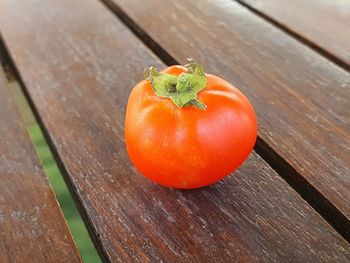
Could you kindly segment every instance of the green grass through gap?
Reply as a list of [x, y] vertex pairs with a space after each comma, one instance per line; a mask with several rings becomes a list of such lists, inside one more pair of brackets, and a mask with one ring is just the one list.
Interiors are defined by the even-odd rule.
[[72, 197], [54, 159], [50, 149], [46, 142], [39, 125], [37, 124], [29, 106], [17, 82], [12, 80], [9, 84], [9, 88], [14, 100], [17, 105], [36, 150], [42, 162], [50, 183], [55, 193], [71, 232], [81, 255], [84, 262], [87, 263], [99, 263], [101, 260], [94, 246], [81, 217], [76, 207]]

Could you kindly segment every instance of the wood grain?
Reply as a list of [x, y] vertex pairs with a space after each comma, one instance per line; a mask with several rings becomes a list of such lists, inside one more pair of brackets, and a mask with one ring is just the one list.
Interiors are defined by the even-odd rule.
[[235, 174], [210, 187], [192, 191], [182, 191], [164, 188], [152, 183], [140, 175], [130, 163], [124, 146], [124, 116], [128, 95], [133, 86], [142, 79], [143, 69], [149, 65], [164, 66], [123, 24], [98, 1], [90, 0], [79, 2], [74, 0], [48, 1], [31, 0], [15, 1], [3, 1], [3, 8], [0, 12], [0, 28], [9, 51], [48, 137], [65, 176], [80, 204], [90, 231], [98, 245], [100, 252], [106, 261], [119, 262], [216, 262], [299, 261], [305, 258], [315, 262], [346, 262], [350, 260], [350, 245], [333, 229], [254, 152], [249, 159]]
[[[127, 16], [141, 28], [175, 59], [181, 63], [185, 63], [187, 57], [194, 57], [203, 63], [207, 72], [217, 74], [225, 78], [241, 89], [254, 104], [259, 120], [259, 135], [265, 143], [285, 160], [286, 164], [296, 170], [296, 175], [300, 174], [308, 183], [335, 206], [334, 210], [339, 211], [344, 219], [337, 222], [344, 230], [346, 236], [350, 237], [350, 106], [350, 74], [332, 63], [255, 15], [234, 1], [227, 0], [191, 2], [180, 0], [170, 1], [150, 0], [146, 2], [140, 1], [114, 0], [112, 6], [119, 16]], [[328, 207], [321, 202], [313, 200], [316, 205], [327, 211]], [[290, 181], [296, 180], [294, 173]], [[156, 5], [158, 12], [153, 12]]]
[[299, 0], [290, 1], [286, 0], [239, 0], [255, 10], [275, 21], [284, 27], [324, 50], [328, 53], [347, 64], [350, 70], [350, 32], [349, 28], [350, 22], [350, 1], [346, 0], [329, 1], [325, 0], [311, 0], [307, 1]]
[[52, 189], [45, 174], [21, 119], [16, 111], [7, 89], [3, 72], [0, 67], [0, 103], [1, 107], [0, 116], [0, 210], [0, 262], [81, 262], [80, 258]]

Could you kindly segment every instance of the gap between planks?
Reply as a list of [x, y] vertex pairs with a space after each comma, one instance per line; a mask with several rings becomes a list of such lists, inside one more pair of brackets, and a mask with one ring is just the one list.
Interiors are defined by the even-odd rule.
[[[7, 219], [1, 222], [5, 224], [3, 230], [0, 225], [0, 230], [5, 231], [4, 240], [4, 246], [5, 250], [0, 250], [0, 261], [2, 261], [4, 254], [9, 263], [29, 256], [33, 260], [45, 259], [46, 263], [52, 260], [65, 260], [68, 256], [70, 261], [82, 262], [82, 258], [62, 209], [58, 201], [56, 194], [52, 186], [33, 141], [27, 129], [23, 113], [18, 107], [18, 101], [14, 98], [9, 85], [16, 84], [17, 79], [4, 43], [0, 34], [0, 87], [3, 83], [2, 91], [5, 101], [5, 115], [10, 121], [8, 124], [5, 116], [5, 132], [8, 127], [7, 133], [12, 131], [19, 131], [19, 135], [25, 135], [21, 137], [4, 137], [5, 147], [5, 161], [10, 162], [10, 167], [15, 163], [14, 169], [8, 169], [7, 173], [12, 174], [13, 179], [6, 185], [6, 171], [5, 174], [5, 188], [8, 187], [7, 192], [5, 189], [5, 200], [11, 203], [11, 198], [7, 200], [6, 194], [14, 191], [25, 195], [28, 200], [20, 198], [13, 203], [19, 204], [18, 208], [11, 206], [4, 206], [5, 210], [0, 212], [0, 219]], [[16, 148], [12, 143], [10, 148], [6, 147], [6, 143], [11, 143], [13, 138], [19, 143]], [[40, 252], [33, 252], [33, 245], [35, 250], [45, 248], [49, 254]], [[25, 158], [18, 162], [15, 160], [11, 161], [12, 156], [21, 157]], [[15, 155], [7, 150], [14, 147], [18, 150]], [[6, 240], [6, 220], [7, 226], [10, 239]], [[39, 192], [35, 194], [30, 184], [33, 184]], [[43, 202], [37, 203], [36, 197], [38, 193], [43, 195], [37, 199]], [[23, 249], [21, 245], [25, 240], [28, 247]], [[29, 184], [24, 184], [16, 179], [26, 180]], [[18, 225], [19, 220], [27, 221], [23, 224]], [[35, 205], [33, 204], [38, 203], [33, 207], [28, 206], [28, 204]], [[52, 248], [60, 249], [55, 252]], [[41, 237], [46, 236], [46, 241]], [[6, 104], [6, 96], [9, 100]], [[32, 168], [36, 168], [33, 174]], [[52, 234], [56, 235], [52, 240]], [[60, 237], [57, 233], [64, 235]], [[7, 152], [9, 159], [6, 158]], [[18, 234], [22, 234], [21, 238]]]
[[241, 0], [233, 0], [231, 1], [235, 1], [247, 9], [267, 22], [271, 24], [295, 39], [319, 54], [345, 70], [350, 72], [350, 65], [343, 60], [337, 57], [324, 49], [312, 41], [307, 38], [296, 32], [269, 16], [258, 10], [247, 3], [246, 3]]
[[[73, 182], [69, 180], [68, 172], [63, 164], [61, 159], [53, 142], [44, 123], [41, 118], [39, 113], [36, 108], [35, 105], [30, 96], [21, 77], [17, 68], [9, 52], [5, 42], [0, 35], [0, 51], [2, 56], [0, 56], [0, 63], [2, 67], [7, 69], [6, 76], [7, 78], [14, 79], [18, 82], [21, 89], [27, 101], [36, 121], [38, 124], [46, 142], [49, 147], [55, 161], [59, 169], [70, 192], [70, 193], [75, 193], [79, 190], [75, 186]], [[102, 262], [109, 262], [108, 253], [103, 247], [95, 244], [101, 244], [101, 240], [99, 240], [99, 234], [94, 231], [95, 225], [89, 218], [83, 204], [84, 200], [80, 199], [78, 194], [72, 194], [72, 197], [79, 213], [82, 219], [96, 250], [101, 258]]]
[[[326, 220], [345, 240], [350, 243], [350, 222], [343, 213], [313, 186], [286, 161], [265, 142], [258, 136], [256, 144], [254, 148], [257, 154], [261, 156], [302, 198]], [[136, 23], [115, 3], [109, 0], [100, 0], [109, 10], [119, 18], [121, 22], [135, 34], [146, 46], [166, 64], [169, 65], [179, 64], [179, 62], [154, 40]], [[345, 69], [350, 71], [350, 66], [322, 49], [311, 42], [303, 38], [297, 34], [283, 27], [268, 17], [264, 18], [264, 14], [260, 15], [239, 0], [235, 0], [266, 20], [279, 28], [288, 34], [290, 34], [295, 38], [312, 49], [329, 59], [336, 64]]]

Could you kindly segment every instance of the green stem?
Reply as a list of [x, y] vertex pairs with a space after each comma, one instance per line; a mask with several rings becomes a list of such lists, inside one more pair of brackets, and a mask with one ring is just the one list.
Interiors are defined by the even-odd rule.
[[154, 67], [150, 67], [148, 72], [145, 71], [144, 75], [151, 83], [153, 89], [156, 95], [160, 97], [167, 98], [171, 99], [173, 103], [179, 107], [192, 106], [196, 107], [203, 110], [206, 109], [206, 105], [201, 102], [197, 100], [197, 94], [206, 87], [207, 80], [203, 69], [201, 65], [196, 61], [192, 59], [188, 59], [190, 63], [186, 65], [189, 71], [181, 73], [179, 76], [158, 72]]

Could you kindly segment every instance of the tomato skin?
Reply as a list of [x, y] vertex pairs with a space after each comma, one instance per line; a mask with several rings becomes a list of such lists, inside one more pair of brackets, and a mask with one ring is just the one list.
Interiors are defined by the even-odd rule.
[[[187, 189], [197, 188], [209, 185], [221, 179], [232, 172], [246, 160], [253, 148], [257, 137], [257, 122], [256, 115], [252, 106], [246, 97], [237, 89], [225, 80], [210, 74], [206, 74], [207, 82], [206, 88], [198, 93], [198, 100], [207, 105], [207, 109], [203, 110], [190, 106], [181, 108], [177, 106], [169, 99], [156, 96], [149, 81], [145, 80], [136, 85], [130, 94], [126, 111], [125, 130], [125, 140], [128, 154], [132, 162], [142, 175], [161, 185], [174, 188]], [[186, 68], [181, 66], [172, 66], [162, 71], [169, 74], [176, 75], [186, 72]]]

